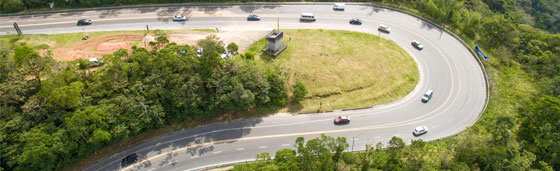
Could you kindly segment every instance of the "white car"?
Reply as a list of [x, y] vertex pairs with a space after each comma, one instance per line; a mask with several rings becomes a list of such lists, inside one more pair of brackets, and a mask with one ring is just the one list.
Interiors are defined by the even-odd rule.
[[379, 30], [384, 32], [389, 33], [391, 32], [391, 28], [383, 24], [381, 24], [378, 29]]
[[426, 103], [431, 99], [433, 94], [433, 90], [427, 90], [427, 92], [422, 96], [422, 100], [421, 101], [425, 103]]
[[419, 126], [415, 128], [413, 132], [413, 135], [416, 136], [422, 135], [428, 132], [428, 128], [425, 126]]
[[423, 49], [423, 45], [419, 42], [417, 40], [413, 40], [411, 44], [418, 49], [421, 50]]
[[173, 21], [186, 21], [187, 19], [187, 17], [182, 15], [175, 15], [177, 16], [173, 16]]
[[333, 7], [333, 10], [337, 10], [344, 11], [345, 7], [345, 4], [343, 3], [335, 3]]

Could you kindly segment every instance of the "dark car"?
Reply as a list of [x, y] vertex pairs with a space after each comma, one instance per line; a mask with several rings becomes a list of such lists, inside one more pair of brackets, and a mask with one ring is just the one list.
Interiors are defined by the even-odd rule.
[[358, 19], [359, 18], [354, 18], [352, 19], [351, 19], [349, 23], [352, 24], [361, 25], [362, 24], [362, 20]]
[[260, 21], [261, 19], [261, 17], [257, 15], [253, 14], [252, 14], [247, 17], [247, 21]]
[[136, 153], [132, 153], [134, 154], [131, 154], [122, 159], [121, 164], [122, 167], [124, 167], [134, 163], [138, 161], [138, 155]]
[[91, 25], [92, 23], [93, 22], [89, 19], [81, 19], [79, 20], [78, 20], [77, 24], [78, 26], [87, 25]]
[[334, 119], [334, 123], [335, 125], [342, 124], [348, 124], [350, 122], [350, 118], [349, 120], [348, 116], [339, 116]]

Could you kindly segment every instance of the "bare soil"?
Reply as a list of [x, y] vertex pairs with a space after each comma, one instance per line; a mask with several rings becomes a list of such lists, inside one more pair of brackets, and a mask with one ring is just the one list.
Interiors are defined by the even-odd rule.
[[[113, 35], [98, 37], [94, 37], [74, 45], [67, 46], [67, 45], [58, 47], [56, 46], [52, 46], [54, 59], [59, 61], [68, 60], [84, 59], [96, 57], [101, 57], [108, 54], [111, 54], [121, 48], [130, 49], [130, 47], [136, 43], [138, 47], [145, 47], [144, 42], [154, 41], [154, 35], [132, 34], [121, 34], [119, 35]], [[208, 35], [213, 34], [220, 38], [224, 43], [226, 45], [232, 42], [236, 43], [239, 47], [239, 51], [243, 51], [255, 41], [261, 39], [266, 35], [267, 31], [231, 31], [209, 32], [190, 31], [186, 32], [172, 32], [167, 34], [170, 41], [182, 45], [186, 44], [189, 45], [195, 45], [198, 40], [203, 39]]]

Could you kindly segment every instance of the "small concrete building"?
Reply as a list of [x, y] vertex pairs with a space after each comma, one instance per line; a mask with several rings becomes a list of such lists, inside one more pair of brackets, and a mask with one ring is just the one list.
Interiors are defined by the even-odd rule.
[[283, 32], [278, 30], [272, 30], [271, 32], [266, 35], [266, 39], [268, 42], [268, 46], [263, 49], [263, 51], [275, 57], [279, 55], [280, 53], [286, 49], [287, 49], [287, 45], [283, 44], [282, 41], [283, 36]]

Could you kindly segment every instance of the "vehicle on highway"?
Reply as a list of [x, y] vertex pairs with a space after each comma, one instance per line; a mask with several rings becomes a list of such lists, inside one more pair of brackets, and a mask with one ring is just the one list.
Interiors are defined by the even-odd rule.
[[413, 135], [416, 136], [422, 135], [427, 133], [428, 132], [428, 128], [425, 126], [419, 126], [415, 128], [413, 132]]
[[334, 123], [335, 125], [342, 124], [346, 124], [350, 123], [350, 118], [349, 120], [348, 116], [339, 116], [334, 119]]
[[203, 53], [204, 49], [201, 47], [199, 47], [197, 51], [197, 56], [200, 57], [204, 54]]
[[419, 42], [417, 40], [413, 40], [411, 44], [416, 48], [420, 50], [424, 49], [423, 48], [423, 45]]
[[433, 94], [433, 90], [427, 90], [427, 91], [422, 97], [422, 102], [427, 103], [431, 98]]
[[333, 10], [337, 10], [344, 11], [345, 9], [345, 4], [343, 3], [335, 3], [333, 7]]
[[260, 21], [261, 19], [261, 17], [257, 15], [253, 14], [251, 14], [247, 17], [247, 21]]
[[378, 26], [378, 30], [383, 32], [390, 33], [391, 32], [391, 28], [383, 24], [380, 24], [379, 28]]
[[77, 26], [87, 25], [91, 25], [92, 23], [93, 22], [89, 19], [80, 19], [79, 21], [78, 19]]
[[174, 16], [173, 17], [173, 21], [186, 21], [187, 19], [187, 17], [182, 15], [176, 15]]
[[352, 19], [351, 19], [349, 23], [352, 24], [361, 25], [362, 24], [362, 20], [358, 19], [359, 18], [354, 18]]
[[305, 22], [312, 22], [316, 21], [316, 19], [313, 13], [301, 13], [300, 21]]
[[134, 163], [138, 161], [138, 155], [136, 153], [132, 153], [134, 154], [131, 154], [122, 159], [121, 164], [122, 167], [124, 167]]

